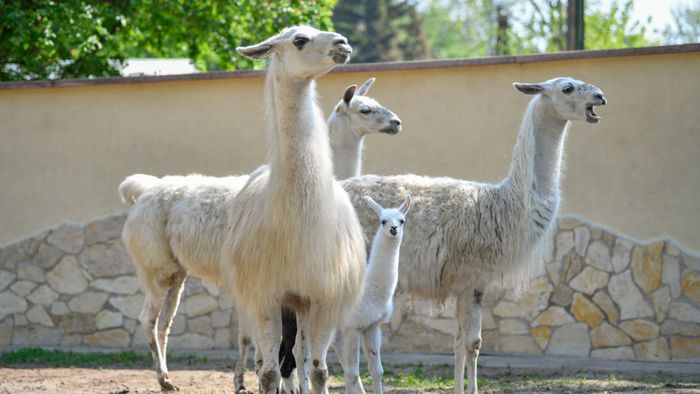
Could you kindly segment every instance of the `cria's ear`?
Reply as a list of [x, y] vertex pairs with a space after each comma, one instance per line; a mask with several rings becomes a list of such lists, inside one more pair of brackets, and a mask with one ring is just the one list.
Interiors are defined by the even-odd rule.
[[525, 94], [532, 95], [538, 94], [543, 92], [544, 91], [544, 87], [543, 86], [539, 84], [519, 83], [515, 82], [517, 83], [513, 83], [513, 85], [516, 89]]
[[236, 48], [237, 52], [243, 56], [252, 59], [260, 59], [269, 56], [272, 50], [273, 46], [271, 40], [266, 40], [261, 43], [254, 45]]
[[346, 88], [346, 89], [343, 96], [343, 100], [348, 106], [354, 95], [357, 88], [357, 86], [355, 85], [351, 85]]
[[368, 205], [380, 216], [383, 209], [383, 208], [369, 196], [365, 195], [363, 198]]
[[400, 205], [399, 210], [401, 212], [405, 215], [407, 214], [410, 209], [412, 205], [412, 199], [410, 195], [411, 194], [407, 194], [405, 199], [403, 203]]
[[369, 79], [359, 87], [356, 94], [360, 96], [365, 96], [370, 88], [372, 86], [376, 79], [373, 77]]

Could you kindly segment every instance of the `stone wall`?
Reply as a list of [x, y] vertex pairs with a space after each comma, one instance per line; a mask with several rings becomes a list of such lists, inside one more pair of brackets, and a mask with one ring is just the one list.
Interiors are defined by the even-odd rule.
[[[665, 240], [643, 245], [616, 235], [608, 230], [571, 218], [562, 218], [544, 272], [532, 282], [531, 290], [517, 298], [512, 292], [493, 290], [486, 293], [483, 325], [483, 352], [571, 355], [602, 358], [650, 360], [700, 360], [700, 259]], [[0, 249], [0, 348], [31, 346], [145, 348], [144, 334], [137, 319], [144, 299], [134, 268], [119, 238], [126, 215], [120, 214], [97, 220], [86, 225], [66, 224]], [[217, 288], [190, 277], [187, 281], [181, 305], [172, 329], [170, 346], [174, 348], [204, 349], [236, 347], [236, 317], [227, 298], [220, 295]], [[395, 313], [385, 330], [385, 350], [420, 352], [451, 352], [455, 328], [453, 299], [440, 306], [399, 293], [395, 299]]]

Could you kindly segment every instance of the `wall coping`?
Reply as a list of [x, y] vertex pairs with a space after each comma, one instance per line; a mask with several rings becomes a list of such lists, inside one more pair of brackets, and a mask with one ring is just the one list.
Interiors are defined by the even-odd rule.
[[[346, 64], [335, 68], [331, 73], [375, 72], [434, 69], [461, 68], [490, 65], [518, 64], [589, 59], [641, 56], [687, 53], [700, 53], [700, 43], [634, 48], [598, 50], [566, 51], [554, 53], [507, 56], [495, 56], [476, 58], [405, 61], [376, 63]], [[157, 76], [82, 78], [55, 80], [22, 81], [0, 82], [0, 90], [39, 88], [77, 87], [100, 85], [111, 85], [189, 81], [260, 77], [264, 75], [264, 70], [238, 70], [236, 71], [219, 71], [203, 73]]]

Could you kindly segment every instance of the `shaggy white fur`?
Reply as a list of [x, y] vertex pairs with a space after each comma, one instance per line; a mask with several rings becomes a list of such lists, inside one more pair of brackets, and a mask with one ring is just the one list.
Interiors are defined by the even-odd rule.
[[[151, 270], [157, 269], [160, 264], [169, 265], [173, 258], [188, 270], [187, 275], [196, 275], [201, 271], [208, 275], [206, 279], [212, 283], [220, 283], [218, 270], [225, 231], [228, 225], [230, 201], [248, 181], [249, 175], [222, 177], [208, 177], [197, 174], [186, 176], [167, 176], [162, 178], [141, 174], [135, 174], [126, 178], [118, 187], [122, 200], [129, 205], [139, 205], [129, 213], [130, 226], [140, 233], [141, 237], [132, 241], [132, 248], [146, 250], [152, 245], [168, 245], [158, 248], [160, 254], [151, 257]], [[347, 163], [361, 159], [361, 143], [365, 135], [379, 133], [396, 134], [400, 129], [400, 125], [395, 125], [396, 115], [371, 98], [362, 96], [375, 80], [371, 78], [356, 91], [355, 85], [349, 86], [327, 122], [332, 146], [354, 146], [358, 149], [339, 149], [339, 153], [333, 152], [334, 160], [339, 163]], [[246, 391], [243, 379], [248, 351], [253, 346], [252, 331], [245, 319], [239, 319], [239, 357], [234, 369], [234, 384], [237, 391]], [[172, 308], [173, 315], [159, 315], [160, 327], [169, 327], [176, 311]], [[354, 105], [358, 100], [372, 107], [372, 116], [360, 112], [366, 106]], [[167, 332], [162, 331], [160, 347], [165, 354], [167, 343]], [[285, 387], [295, 387], [294, 383], [288, 380]], [[360, 162], [347, 167], [360, 168]], [[138, 200], [148, 190], [148, 197]], [[181, 293], [173, 291], [172, 298]], [[170, 289], [162, 289], [163, 294]], [[148, 216], [149, 220], [141, 219]]]
[[542, 251], [554, 228], [560, 201], [559, 181], [564, 139], [570, 120], [585, 120], [594, 124], [599, 120], [592, 107], [606, 103], [601, 90], [589, 84], [569, 78], [557, 78], [540, 84], [514, 84], [517, 89], [527, 94], [536, 94], [525, 112], [508, 176], [500, 183], [492, 185], [448, 178], [432, 178], [413, 175], [389, 176], [365, 175], [348, 179], [343, 182], [355, 205], [366, 235], [371, 236], [376, 216], [361, 203], [363, 195], [373, 195], [382, 206], [397, 204], [404, 195], [411, 194], [416, 207], [406, 227], [407, 234], [401, 250], [400, 287], [409, 292], [440, 301], [451, 295], [456, 297], [458, 327], [455, 343], [455, 393], [462, 394], [465, 360], [468, 368], [468, 393], [476, 393], [476, 362], [481, 342], [481, 300], [486, 289], [495, 284], [521, 288], [542, 265]]
[[410, 194], [398, 208], [384, 209], [368, 196], [363, 197], [368, 204], [377, 214], [380, 224], [373, 239], [362, 296], [350, 319], [336, 334], [336, 340], [334, 347], [343, 367], [347, 394], [365, 394], [359, 375], [359, 360], [360, 338], [362, 338], [371, 376], [376, 394], [383, 394], [382, 384], [383, 368], [381, 362], [381, 324], [389, 322], [393, 309], [393, 296], [396, 289], [398, 278], [399, 251], [403, 235], [403, 228], [406, 216], [411, 206]]

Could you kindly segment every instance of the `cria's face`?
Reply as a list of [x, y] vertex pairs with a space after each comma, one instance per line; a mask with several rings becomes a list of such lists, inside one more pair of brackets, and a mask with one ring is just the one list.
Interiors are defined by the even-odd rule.
[[405, 215], [397, 209], [385, 209], [380, 217], [380, 222], [382, 227], [381, 232], [382, 230], [383, 235], [389, 238], [398, 238], [402, 236], [403, 228], [405, 221]]

